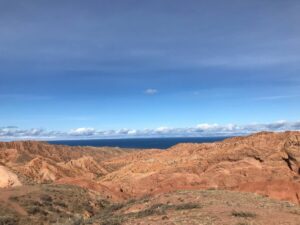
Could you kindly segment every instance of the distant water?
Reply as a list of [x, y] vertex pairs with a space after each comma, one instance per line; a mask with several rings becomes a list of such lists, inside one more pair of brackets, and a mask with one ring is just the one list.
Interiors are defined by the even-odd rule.
[[53, 141], [49, 141], [49, 143], [54, 144], [59, 144], [73, 146], [87, 146], [102, 147], [106, 146], [109, 147], [132, 148], [143, 148], [145, 149], [150, 148], [154, 148], [165, 149], [170, 147], [179, 143], [209, 143], [223, 140], [229, 137], [183, 137], [177, 138], [141, 138], [119, 139], [114, 139], [80, 140], [65, 140]]

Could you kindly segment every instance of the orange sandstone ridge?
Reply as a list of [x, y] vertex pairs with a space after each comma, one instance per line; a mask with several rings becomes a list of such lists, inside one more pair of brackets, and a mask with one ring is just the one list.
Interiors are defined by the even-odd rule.
[[244, 137], [229, 138], [221, 142], [198, 144], [178, 144], [166, 150], [160, 150], [156, 149], [148, 150], [110, 148], [80, 147], [71, 147], [59, 145], [52, 145], [42, 142], [25, 141], [21, 142], [6, 142], [0, 143], [0, 187], [6, 187], [40, 183], [70, 184], [98, 192], [106, 198], [117, 201], [141, 197], [147, 195], [156, 195], [178, 190], [219, 189], [256, 193], [280, 200], [285, 200], [300, 204], [300, 132], [286, 132], [280, 133], [263, 132]]

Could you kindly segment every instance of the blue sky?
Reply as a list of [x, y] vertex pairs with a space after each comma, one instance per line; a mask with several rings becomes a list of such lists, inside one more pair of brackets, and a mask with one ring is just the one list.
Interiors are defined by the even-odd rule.
[[257, 124], [257, 129], [276, 130], [278, 123], [283, 125], [279, 129], [300, 129], [299, 120], [300, 104], [300, 2], [296, 0], [243, 0], [182, 1], [174, 0], [109, 0], [76, 0], [32, 1], [0, 0], [0, 139], [63, 137], [73, 138], [82, 133], [83, 137], [91, 136], [95, 137], [127, 135], [141, 133], [141, 135], [161, 135], [160, 129], [170, 135], [191, 135], [188, 131], [193, 130], [192, 135], [203, 135], [194, 130], [200, 127], [210, 129], [210, 135], [221, 133], [223, 128], [235, 126], [240, 128], [231, 132], [248, 132], [247, 127]]

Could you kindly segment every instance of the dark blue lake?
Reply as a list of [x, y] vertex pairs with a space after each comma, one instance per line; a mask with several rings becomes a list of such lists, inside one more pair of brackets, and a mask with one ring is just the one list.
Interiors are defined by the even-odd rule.
[[49, 141], [49, 143], [54, 144], [60, 144], [72, 146], [89, 146], [100, 147], [107, 146], [111, 147], [130, 148], [154, 148], [165, 149], [170, 147], [179, 143], [209, 143], [223, 140], [229, 137], [178, 137], [174, 138], [141, 138], [119, 139], [110, 139], [76, 140], [65, 140], [53, 141]]

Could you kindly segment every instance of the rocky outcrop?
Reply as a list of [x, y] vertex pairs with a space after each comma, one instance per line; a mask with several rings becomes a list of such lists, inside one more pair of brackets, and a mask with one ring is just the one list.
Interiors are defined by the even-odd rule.
[[61, 164], [60, 165], [64, 168], [68, 170], [73, 172], [77, 176], [83, 176], [92, 178], [96, 178], [104, 175], [108, 173], [105, 168], [104, 168], [98, 163], [90, 156], [85, 156], [83, 157], [78, 159], [70, 160], [69, 162]]
[[22, 174], [34, 180], [35, 182], [40, 183], [48, 182], [50, 181], [54, 181], [60, 178], [70, 175], [69, 171], [65, 170], [64, 168], [60, 166], [54, 161], [53, 160], [41, 157], [36, 157], [24, 166], [18, 167], [17, 168], [18, 171]]
[[15, 168], [19, 173], [24, 175], [36, 181], [37, 183], [50, 182], [58, 180], [62, 178], [73, 178], [84, 177], [90, 179], [94, 179], [107, 174], [107, 171], [89, 156], [86, 156], [78, 159], [74, 159], [69, 161], [65, 163], [58, 163], [53, 160], [39, 156], [35, 158], [23, 166], [17, 167]]
[[285, 143], [283, 148], [283, 152], [285, 153], [283, 157], [290, 169], [296, 173], [300, 174], [300, 135], [290, 135], [287, 139]]

